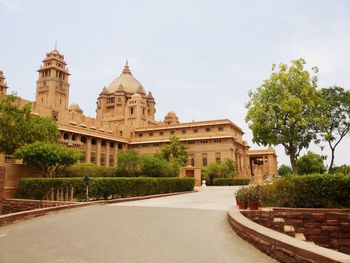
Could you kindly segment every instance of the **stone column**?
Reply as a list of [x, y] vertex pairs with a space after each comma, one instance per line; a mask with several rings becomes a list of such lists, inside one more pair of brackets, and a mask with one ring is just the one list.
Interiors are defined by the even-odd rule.
[[110, 166], [110, 157], [109, 159], [110, 153], [110, 142], [108, 141], [106, 141], [105, 152], [105, 166], [108, 167]]
[[87, 137], [86, 140], [86, 150], [85, 161], [86, 163], [90, 163], [91, 161], [91, 142], [92, 138], [91, 137]]
[[98, 138], [96, 141], [97, 141], [96, 144], [96, 165], [99, 166], [100, 166], [101, 152], [101, 139]]

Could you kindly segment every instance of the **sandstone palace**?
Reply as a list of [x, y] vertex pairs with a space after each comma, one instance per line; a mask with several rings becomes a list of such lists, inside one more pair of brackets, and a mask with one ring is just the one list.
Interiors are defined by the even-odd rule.
[[[147, 92], [143, 86], [133, 75], [127, 63], [119, 76], [107, 87], [103, 88], [97, 99], [96, 118], [86, 117], [79, 105], [74, 103], [69, 105], [69, 93], [70, 89], [69, 78], [70, 74], [63, 56], [57, 49], [47, 53], [38, 71], [38, 79], [36, 83], [36, 92], [35, 101], [20, 100], [21, 105], [32, 103], [32, 114], [44, 116], [52, 116], [57, 122], [61, 135], [61, 143], [81, 149], [85, 155], [82, 162], [93, 163], [99, 166], [115, 166], [118, 151], [133, 149], [143, 154], [154, 154], [164, 144], [168, 142], [171, 136], [176, 136], [189, 147], [189, 164], [195, 167], [202, 167], [214, 162], [219, 162], [227, 158], [234, 160], [237, 167], [237, 173], [239, 177], [251, 177], [254, 181], [269, 178], [274, 178], [277, 174], [277, 163], [275, 150], [271, 148], [263, 150], [250, 150], [247, 142], [243, 140], [243, 130], [228, 119], [181, 123], [175, 112], [169, 112], [164, 118], [163, 122], [155, 121], [156, 103], [151, 91]], [[0, 70], [0, 86], [1, 96], [5, 96], [8, 89], [3, 72]], [[0, 162], [14, 162], [9, 156], [2, 155]]]

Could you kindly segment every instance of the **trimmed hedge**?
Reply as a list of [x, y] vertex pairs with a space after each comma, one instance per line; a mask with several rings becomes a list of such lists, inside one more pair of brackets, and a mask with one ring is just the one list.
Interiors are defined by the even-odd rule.
[[[141, 177], [135, 178], [108, 178], [90, 178], [91, 180], [89, 186], [89, 197], [93, 199], [102, 199], [139, 196], [175, 192], [192, 191], [194, 187], [195, 182], [193, 178], [145, 178]], [[19, 181], [17, 196], [21, 198], [36, 199], [42, 200], [52, 188], [67, 188], [74, 187], [75, 196], [79, 199], [84, 199], [85, 193], [83, 178], [26, 178]]]
[[65, 177], [73, 177], [71, 178], [78, 177], [83, 177], [87, 176], [92, 177], [112, 177], [116, 175], [116, 168], [114, 167], [109, 167], [97, 166], [96, 164], [88, 163], [79, 163], [71, 166], [66, 169], [60, 176]]
[[214, 178], [212, 184], [214, 186], [232, 186], [245, 185], [249, 185], [250, 179], [246, 179], [232, 178]]
[[304, 208], [335, 208], [350, 207], [350, 176], [341, 174], [310, 174], [312, 175], [293, 176], [289, 176], [278, 179], [273, 184], [269, 185], [260, 186], [260, 199], [262, 202], [263, 206], [293, 207]]

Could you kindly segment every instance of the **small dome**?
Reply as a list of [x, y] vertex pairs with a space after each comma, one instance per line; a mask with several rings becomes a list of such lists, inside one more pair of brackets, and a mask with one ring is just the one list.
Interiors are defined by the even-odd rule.
[[132, 98], [130, 99], [138, 99], [143, 97], [139, 94], [137, 93], [136, 93], [130, 97]]
[[175, 124], [180, 123], [178, 118], [175, 112], [171, 111], [164, 117], [164, 121], [162, 121], [166, 124]]
[[74, 103], [70, 105], [68, 109], [70, 113], [71, 112], [78, 112], [82, 113], [83, 112], [79, 105], [76, 103]]
[[118, 89], [121, 85], [122, 86], [125, 92], [129, 94], [139, 93], [143, 94], [147, 94], [146, 93], [142, 85], [132, 74], [130, 70], [127, 61], [126, 64], [121, 75], [117, 78], [108, 86], [107, 91], [110, 93], [115, 93]]

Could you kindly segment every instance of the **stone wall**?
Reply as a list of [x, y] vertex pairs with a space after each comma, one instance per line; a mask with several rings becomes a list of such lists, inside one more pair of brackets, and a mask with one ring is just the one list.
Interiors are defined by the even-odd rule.
[[77, 202], [52, 201], [40, 200], [19, 199], [5, 199], [3, 202], [3, 214], [15, 213], [25, 211], [43, 208], [60, 206], [64, 205], [77, 204]]
[[[291, 236], [303, 235], [307, 241], [313, 242], [317, 245], [335, 250], [343, 253], [350, 254], [350, 209], [323, 209], [291, 208], [275, 208], [271, 211], [241, 211], [244, 215], [253, 221], [260, 224]], [[290, 229], [287, 232], [286, 229]]]
[[35, 169], [31, 167], [27, 166], [23, 164], [7, 163], [0, 163], [0, 168], [5, 170], [4, 171], [4, 177], [3, 198], [13, 198], [15, 197], [19, 179], [24, 178], [39, 177], [39, 172]]

